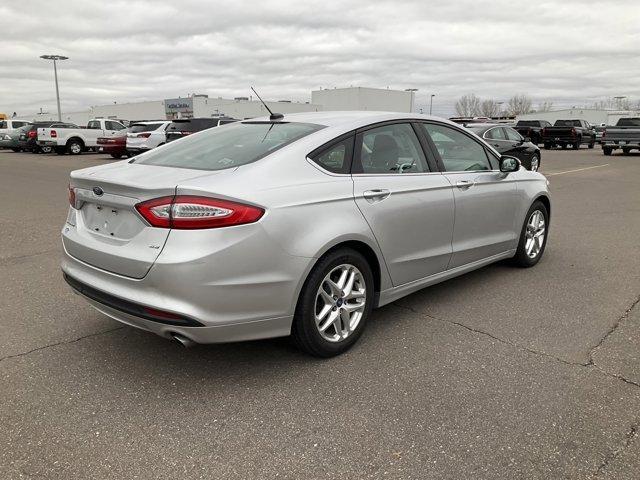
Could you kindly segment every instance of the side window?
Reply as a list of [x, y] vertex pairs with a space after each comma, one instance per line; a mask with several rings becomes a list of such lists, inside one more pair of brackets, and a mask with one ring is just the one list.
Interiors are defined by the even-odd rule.
[[318, 153], [314, 152], [310, 155], [310, 158], [324, 169], [334, 173], [349, 173], [353, 147], [354, 137], [352, 136], [330, 146]]
[[125, 127], [120, 124], [116, 122], [110, 121], [105, 121], [105, 126], [107, 130], [121, 130]]
[[507, 139], [511, 141], [522, 141], [523, 139], [521, 135], [519, 134], [514, 130], [510, 128], [504, 128], [503, 130], [505, 131], [507, 135]]
[[420, 173], [429, 171], [424, 153], [412, 126], [407, 123], [386, 125], [368, 130], [359, 135], [362, 140], [359, 146], [359, 163], [353, 173], [386, 174]]
[[0, 121], [0, 128], [4, 129], [7, 128], [7, 122], [5, 121]]
[[489, 130], [485, 133], [484, 137], [487, 139], [502, 140], [506, 140], [506, 138], [503, 130], [501, 127], [497, 127]]
[[14, 121], [13, 124], [13, 128], [19, 128], [25, 125], [27, 123], [25, 122]]
[[424, 123], [426, 124], [421, 124], [434, 143], [443, 162], [446, 171], [451, 172], [492, 170], [484, 147], [479, 143], [463, 133], [455, 129], [448, 126]]
[[90, 129], [100, 129], [100, 122], [96, 120], [89, 122], [87, 128]]

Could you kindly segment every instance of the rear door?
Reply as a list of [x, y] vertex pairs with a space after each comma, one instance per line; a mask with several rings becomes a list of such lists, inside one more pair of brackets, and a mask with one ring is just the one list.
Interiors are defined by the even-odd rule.
[[512, 148], [512, 144], [507, 138], [506, 134], [504, 130], [500, 125], [495, 127], [491, 128], [484, 133], [483, 138], [493, 147], [501, 154], [505, 154]]
[[352, 173], [355, 201], [371, 228], [383, 254], [394, 285], [402, 285], [446, 270], [451, 256], [451, 240], [453, 229], [453, 194], [446, 178], [439, 172], [433, 159], [429, 160], [414, 126], [410, 123], [401, 122], [381, 125], [359, 130], [356, 136]]
[[455, 218], [452, 243], [453, 251], [449, 268], [454, 268], [488, 258], [514, 248], [517, 236], [515, 224], [517, 206], [516, 183], [513, 176], [503, 174], [497, 168], [497, 161], [478, 140], [468, 133], [452, 126], [425, 122], [421, 124], [429, 139], [433, 149], [437, 152], [437, 160], [452, 188], [455, 200]]

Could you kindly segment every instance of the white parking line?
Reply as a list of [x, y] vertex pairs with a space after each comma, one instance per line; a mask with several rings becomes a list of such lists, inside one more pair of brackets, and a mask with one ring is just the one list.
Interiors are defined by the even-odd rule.
[[602, 164], [604, 165], [599, 165], [593, 166], [577, 169], [566, 171], [550, 173], [547, 173], [544, 175], [549, 176], [561, 175], [564, 174], [577, 172], [598, 168], [605, 167], [611, 165], [609, 164]]

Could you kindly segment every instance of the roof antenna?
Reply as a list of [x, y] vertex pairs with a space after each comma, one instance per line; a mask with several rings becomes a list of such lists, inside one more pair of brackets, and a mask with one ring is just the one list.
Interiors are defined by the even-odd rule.
[[267, 105], [262, 99], [253, 87], [250, 87], [260, 101], [268, 111], [270, 114], [270, 120], [272, 121], [279, 120], [284, 118], [284, 115], [280, 113], [273, 113]]

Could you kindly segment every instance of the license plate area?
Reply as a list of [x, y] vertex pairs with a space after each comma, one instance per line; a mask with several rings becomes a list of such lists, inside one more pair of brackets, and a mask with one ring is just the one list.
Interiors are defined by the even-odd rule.
[[132, 238], [144, 229], [144, 225], [137, 215], [128, 209], [99, 203], [85, 202], [81, 210], [84, 222], [84, 227], [94, 235], [99, 235], [110, 238], [126, 240]]
[[555, 137], [555, 140], [558, 141], [561, 139], [559, 137]]

